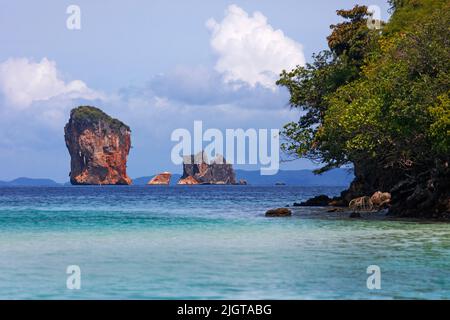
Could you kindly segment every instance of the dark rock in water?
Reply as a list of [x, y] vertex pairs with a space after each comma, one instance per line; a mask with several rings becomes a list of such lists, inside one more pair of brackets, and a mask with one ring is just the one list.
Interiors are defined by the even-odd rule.
[[429, 163], [424, 163], [414, 166], [414, 163], [406, 169], [401, 166], [391, 166], [387, 167], [375, 159], [364, 159], [354, 163], [354, 172], [355, 178], [348, 189], [341, 193], [340, 201], [347, 206], [352, 199], [366, 196], [372, 196], [380, 190], [388, 191], [391, 196], [390, 202], [386, 199], [378, 204], [377, 194], [371, 201], [375, 200], [374, 207], [378, 210], [388, 208], [390, 216], [414, 218], [439, 219], [450, 219], [450, 169], [448, 157], [444, 159], [430, 159]]
[[239, 185], [248, 185], [248, 184], [247, 180], [241, 179], [239, 181]]
[[268, 210], [265, 215], [267, 217], [287, 217], [292, 215], [292, 211], [286, 208], [280, 208], [276, 209]]
[[319, 195], [304, 202], [298, 203], [294, 203], [294, 206], [299, 207], [307, 207], [324, 206], [328, 206], [331, 200], [328, 196], [324, 195]]
[[413, 178], [406, 179], [401, 181], [390, 190], [392, 196], [390, 209], [388, 214], [403, 217], [429, 218], [446, 219], [450, 219], [450, 176], [448, 167], [438, 170], [433, 170], [429, 173]]
[[361, 218], [361, 214], [358, 212], [352, 212], [349, 217], [350, 218]]
[[183, 175], [180, 180], [180, 184], [189, 177], [192, 177], [191, 181], [196, 181], [200, 184], [237, 184], [235, 173], [231, 164], [227, 164], [223, 156], [218, 156], [210, 163], [204, 151], [203, 151], [195, 155], [184, 157], [183, 170]]
[[131, 132], [129, 127], [120, 121], [112, 118], [96, 107], [82, 106], [72, 110], [69, 121], [64, 128], [65, 132], [65, 141], [71, 157], [71, 163], [70, 182], [75, 185], [127, 185], [131, 184], [131, 180], [127, 175], [126, 171], [127, 167], [127, 159], [131, 145]]
[[337, 207], [347, 207], [348, 203], [340, 197], [334, 197], [329, 203], [328, 205], [330, 206]]

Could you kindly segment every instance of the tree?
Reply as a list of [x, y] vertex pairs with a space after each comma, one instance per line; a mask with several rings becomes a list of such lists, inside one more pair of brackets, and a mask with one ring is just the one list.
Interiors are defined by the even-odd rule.
[[314, 63], [309, 63], [304, 67], [299, 67], [289, 72], [283, 71], [277, 84], [286, 87], [291, 94], [290, 105], [294, 108], [299, 108], [305, 112], [298, 122], [287, 123], [284, 128], [284, 135], [285, 141], [282, 145], [283, 150], [292, 157], [305, 157], [318, 162], [327, 163], [323, 170], [339, 166], [346, 162], [345, 157], [328, 154], [321, 146], [321, 141], [315, 138], [321, 128], [325, 114], [330, 105], [327, 97], [338, 90], [342, 86], [354, 81], [360, 77], [361, 68], [366, 58], [377, 44], [378, 33], [367, 28], [367, 20], [370, 16], [366, 6], [356, 6], [350, 10], [338, 10], [337, 14], [346, 20], [344, 22], [331, 26], [332, 32], [328, 39], [330, 49], [314, 55]]
[[377, 190], [398, 190], [395, 185], [406, 179], [407, 190], [400, 192], [409, 196], [403, 202], [411, 202], [408, 212], [412, 213], [421, 203], [426, 204], [428, 209], [441, 212], [450, 209], [449, 193], [450, 131], [450, 38], [450, 2], [439, 0], [406, 0], [391, 2], [395, 11], [382, 34], [370, 30], [366, 27], [367, 9], [357, 6], [350, 11], [340, 10], [337, 14], [348, 20], [332, 27], [332, 32], [328, 39], [330, 49], [314, 57], [314, 63], [282, 73], [278, 84], [287, 87], [291, 95], [290, 105], [305, 112], [298, 121], [285, 125], [283, 149], [290, 155], [296, 157], [305, 157], [325, 164], [319, 172], [350, 163], [354, 165], [356, 177], [350, 188], [352, 196], [366, 195]]

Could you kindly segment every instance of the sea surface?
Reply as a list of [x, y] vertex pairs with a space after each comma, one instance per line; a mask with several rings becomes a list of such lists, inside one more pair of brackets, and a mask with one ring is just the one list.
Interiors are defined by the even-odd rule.
[[[267, 218], [263, 215], [267, 209], [286, 206], [318, 194], [337, 195], [343, 188], [222, 186], [125, 187], [53, 187], [0, 188], [0, 299], [410, 299], [450, 299], [450, 225], [445, 223], [394, 221], [379, 219], [365, 220], [338, 218], [328, 215], [323, 208], [296, 208], [291, 218]], [[81, 289], [72, 291], [66, 287], [68, 265], [80, 266]], [[381, 289], [368, 290], [367, 285], [367, 267], [376, 264], [381, 270]]]

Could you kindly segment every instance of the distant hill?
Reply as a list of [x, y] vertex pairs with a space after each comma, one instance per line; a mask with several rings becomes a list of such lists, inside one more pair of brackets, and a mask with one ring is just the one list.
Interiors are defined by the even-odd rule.
[[7, 181], [0, 181], [0, 186], [60, 186], [62, 185], [50, 179], [37, 179], [22, 177], [11, 181], [5, 182]]
[[[247, 181], [249, 185], [262, 186], [268, 186], [278, 184], [283, 184], [293, 186], [348, 186], [352, 181], [354, 177], [352, 170], [346, 169], [333, 169], [321, 175], [316, 175], [310, 170], [288, 170], [284, 171], [280, 170], [276, 175], [270, 176], [264, 176], [260, 175], [260, 171], [235, 170], [237, 179], [238, 180], [242, 179]], [[133, 185], [146, 185], [153, 176], [146, 176], [133, 179]], [[176, 185], [181, 175], [179, 174], [173, 174], [170, 185]]]
[[254, 171], [236, 170], [237, 179], [244, 179], [251, 185], [268, 185], [283, 184], [293, 186], [348, 186], [354, 178], [353, 171], [348, 169], [334, 169], [320, 175], [316, 175], [310, 170], [280, 170], [276, 175], [270, 176], [262, 176], [259, 171]]

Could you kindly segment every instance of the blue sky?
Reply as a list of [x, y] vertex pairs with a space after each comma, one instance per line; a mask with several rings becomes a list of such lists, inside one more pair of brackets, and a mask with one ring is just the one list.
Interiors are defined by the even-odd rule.
[[[80, 104], [96, 105], [131, 126], [133, 148], [130, 154], [128, 168], [131, 178], [168, 170], [179, 173], [181, 169], [170, 162], [170, 151], [174, 144], [170, 139], [170, 133], [177, 128], [192, 129], [194, 120], [203, 120], [205, 127], [223, 128], [280, 128], [285, 123], [295, 119], [300, 115], [286, 106], [288, 96], [284, 90], [273, 87], [274, 75], [283, 69], [310, 60], [312, 53], [325, 49], [329, 25], [338, 22], [335, 9], [352, 7], [355, 3], [380, 6], [383, 20], [388, 20], [388, 6], [386, 1], [334, 1], [327, 0], [305, 1], [289, 0], [275, 1], [261, 0], [245, 1], [201, 0], [179, 1], [50, 1], [0, 1], [0, 180], [9, 180], [20, 176], [53, 178], [58, 181], [68, 181], [69, 157], [64, 143], [63, 126], [67, 121], [70, 109]], [[66, 25], [66, 8], [73, 3], [81, 8], [81, 30], [67, 30]], [[281, 166], [286, 169], [314, 168], [310, 161], [300, 160]]]

